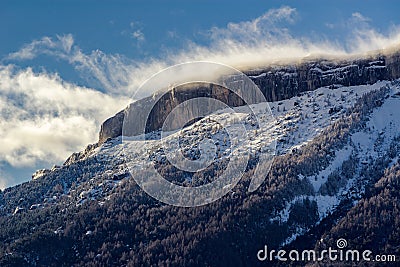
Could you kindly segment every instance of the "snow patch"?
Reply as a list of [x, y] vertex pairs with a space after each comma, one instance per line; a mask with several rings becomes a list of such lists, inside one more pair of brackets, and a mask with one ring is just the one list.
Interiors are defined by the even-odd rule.
[[316, 175], [315, 176], [307, 177], [307, 178], [313, 186], [316, 193], [317, 192], [318, 192], [321, 186], [326, 182], [329, 175], [330, 174], [337, 169], [342, 166], [343, 162], [349, 158], [353, 150], [350, 146], [347, 146], [342, 149], [335, 152], [335, 158], [330, 164], [330, 165]]

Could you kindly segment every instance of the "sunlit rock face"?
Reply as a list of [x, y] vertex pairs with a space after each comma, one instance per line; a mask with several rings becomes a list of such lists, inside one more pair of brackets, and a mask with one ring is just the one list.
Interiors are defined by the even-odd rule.
[[[290, 98], [302, 92], [314, 90], [321, 87], [329, 86], [333, 88], [341, 86], [350, 86], [366, 84], [372, 84], [380, 80], [392, 80], [400, 77], [400, 52], [390, 54], [367, 56], [363, 59], [349, 60], [305, 59], [296, 64], [271, 66], [245, 72], [259, 87], [267, 101], [278, 101]], [[124, 135], [135, 135], [143, 133], [143, 129], [148, 132], [161, 129], [167, 116], [175, 107], [189, 99], [201, 97], [213, 98], [219, 100], [232, 107], [243, 105], [243, 100], [226, 88], [214, 84], [198, 83], [184, 84], [164, 93], [155, 104], [156, 95], [142, 99], [131, 104], [127, 108], [108, 119], [102, 124], [99, 136], [99, 144], [103, 143], [109, 138], [117, 137], [122, 135], [124, 118], [129, 125], [124, 126]], [[181, 124], [180, 117], [175, 117], [176, 128]], [[146, 111], [148, 106], [153, 106], [149, 117]], [[207, 106], [202, 106], [198, 108], [207, 108]]]
[[[229, 107], [236, 107], [244, 104], [243, 99], [233, 92], [226, 88], [215, 84], [201, 83], [192, 83], [179, 86], [170, 91], [142, 99], [131, 104], [127, 108], [111, 118], [105, 121], [102, 125], [98, 142], [102, 143], [109, 138], [113, 138], [121, 135], [124, 119], [125, 119], [124, 131], [123, 135], [128, 136], [142, 134], [144, 129], [148, 133], [162, 128], [165, 120], [172, 110], [180, 104], [190, 99], [197, 98], [201, 98], [214, 99], [222, 102]], [[170, 126], [169, 124], [169, 130], [173, 130], [179, 128], [188, 122], [183, 118], [190, 117], [196, 117], [195, 114], [205, 114], [207, 110], [212, 110], [210, 107], [214, 104], [210, 101], [202, 101], [201, 105], [192, 105], [184, 111], [190, 114], [182, 114], [182, 118], [176, 112]], [[147, 110], [151, 110], [149, 115]]]

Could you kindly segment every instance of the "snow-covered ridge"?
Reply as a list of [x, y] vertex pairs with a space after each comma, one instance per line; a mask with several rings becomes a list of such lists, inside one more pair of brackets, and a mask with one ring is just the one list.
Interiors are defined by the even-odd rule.
[[[353, 156], [359, 158], [360, 165], [356, 172], [360, 172], [364, 162], [370, 163], [368, 155], [379, 157], [387, 150], [394, 136], [399, 132], [400, 122], [394, 114], [400, 102], [400, 92], [398, 82], [381, 81], [372, 85], [332, 88], [325, 87], [303, 93], [290, 99], [269, 103], [274, 117], [273, 121], [266, 113], [267, 103], [262, 103], [251, 106], [257, 118], [269, 127], [258, 128], [254, 122], [254, 118], [243, 112], [244, 107], [233, 108], [238, 115], [234, 120], [231, 113], [222, 111], [205, 118], [179, 131], [169, 133], [167, 139], [171, 140], [181, 138], [181, 151], [188, 159], [196, 159], [202, 150], [195, 144], [205, 138], [212, 138], [217, 149], [213, 151], [213, 146], [203, 148], [203, 152], [215, 154], [214, 161], [223, 160], [230, 157], [232, 153], [246, 150], [255, 155], [264, 149], [274, 140], [278, 140], [277, 155], [283, 155], [301, 149], [306, 144], [310, 142], [332, 123], [345, 116], [348, 108], [352, 107], [363, 94], [388, 86], [391, 88], [390, 97], [385, 100], [381, 107], [375, 109], [366, 128], [352, 135], [351, 142], [341, 149], [335, 152], [335, 156], [327, 167], [315, 175], [297, 177], [302, 180], [306, 179], [314, 189], [314, 195], [298, 195], [295, 199], [289, 200], [270, 222], [279, 224], [287, 222], [293, 205], [306, 199], [316, 203], [320, 221], [338, 206], [342, 199], [349, 198], [357, 199], [362, 191], [362, 187], [357, 179], [349, 179], [334, 196], [321, 189], [327, 184], [328, 177]], [[126, 154], [126, 144], [120, 136], [110, 140], [99, 146], [93, 146], [85, 151], [76, 162], [55, 169], [30, 182], [36, 183], [57, 172], [61, 172], [80, 162], [91, 164], [92, 168], [90, 173], [79, 175], [73, 185], [69, 187], [64, 184], [64, 188], [57, 193], [48, 193], [43, 200], [28, 205], [23, 212], [30, 212], [29, 209], [45, 208], [61, 201], [67, 205], [80, 206], [88, 201], [96, 201], [100, 206], [110, 200], [115, 193], [127, 183], [131, 181], [127, 166], [127, 162], [135, 173], [140, 173], [153, 163], [166, 161], [165, 153], [160, 150], [160, 141], [149, 142], [135, 141], [135, 149]], [[247, 137], [244, 142], [236, 143], [228, 138], [222, 127], [214, 121], [220, 121], [229, 124], [243, 124], [246, 128]], [[300, 226], [298, 233], [308, 231]], [[11, 215], [15, 210], [18, 205], [9, 210]], [[178, 150], [171, 150], [172, 155]], [[382, 120], [381, 117], [390, 119]]]
[[[318, 209], [319, 221], [326, 217], [329, 213], [334, 211], [340, 204], [342, 200], [351, 200], [355, 203], [361, 198], [368, 183], [368, 172], [374, 169], [374, 165], [379, 164], [379, 168], [388, 168], [399, 159], [399, 150], [394, 148], [397, 146], [400, 134], [400, 119], [397, 115], [400, 102], [400, 86], [398, 81], [381, 85], [390, 87], [389, 95], [381, 105], [374, 109], [370, 115], [364, 127], [353, 133], [346, 146], [339, 150], [335, 151], [335, 156], [328, 166], [315, 175], [307, 177], [299, 175], [299, 180], [307, 179], [314, 189], [314, 195], [300, 195], [289, 201], [283, 209], [279, 211], [277, 215], [271, 219], [271, 222], [282, 224], [288, 221], [292, 208], [299, 202], [306, 200], [316, 203]], [[307, 232], [307, 227], [297, 226], [298, 228], [293, 235], [282, 243], [282, 246], [289, 244], [301, 233]], [[328, 189], [337, 178], [339, 178], [336, 185], [338, 190], [334, 195]], [[347, 169], [350, 165], [353, 169], [354, 174], [348, 173], [344, 173], [343, 168]], [[350, 87], [344, 90], [351, 92]], [[389, 164], [381, 165], [385, 162], [389, 162]]]
[[[231, 124], [232, 115], [222, 111], [198, 122], [182, 130], [170, 134], [167, 139], [175, 139], [184, 134], [192, 141], [181, 147], [186, 156], [195, 158], [199, 151], [195, 143], [211, 133], [214, 141], [218, 144], [216, 159], [220, 158], [229, 157], [231, 152], [235, 150], [248, 150], [254, 155], [274, 140], [278, 140], [277, 154], [281, 155], [300, 148], [312, 140], [325, 128], [345, 114], [346, 109], [352, 107], [359, 97], [366, 93], [380, 88], [390, 83], [383, 81], [375, 84], [350, 87], [341, 87], [337, 89], [321, 88], [314, 91], [308, 92], [287, 100], [269, 103], [275, 119], [269, 127], [259, 129], [252, 127], [248, 116], [241, 116], [235, 123], [247, 125], [247, 140], [239, 147], [231, 146], [234, 142], [230, 143], [225, 141], [226, 137], [219, 126], [211, 121], [224, 121]], [[110, 165], [111, 173], [122, 173], [127, 170], [124, 165], [126, 161], [137, 171], [141, 171], [153, 160], [160, 162], [165, 161], [165, 153], [160, 152], [161, 143], [156, 141], [143, 143], [139, 141], [133, 144], [134, 148], [129, 150], [129, 160], [124, 153], [125, 144], [120, 137], [111, 140], [90, 152], [90, 157], [94, 157], [105, 164]], [[251, 106], [259, 120], [272, 120], [264, 114], [268, 103], [260, 103]], [[343, 151], [343, 157], [335, 161], [329, 170], [333, 170], [352, 152], [351, 148]], [[323, 181], [310, 176], [311, 181], [317, 191]], [[242, 107], [238, 107], [234, 110], [240, 114]], [[148, 158], [148, 151], [153, 151], [152, 157]], [[327, 174], [322, 174], [318, 177], [326, 179]], [[208, 153], [212, 148], [206, 148]], [[104, 183], [100, 179], [99, 184]], [[119, 161], [120, 165], [114, 163]], [[169, 153], [179, 153], [177, 151]]]

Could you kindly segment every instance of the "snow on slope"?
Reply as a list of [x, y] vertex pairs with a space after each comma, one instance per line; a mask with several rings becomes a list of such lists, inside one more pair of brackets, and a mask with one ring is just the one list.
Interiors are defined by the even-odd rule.
[[[299, 175], [299, 179], [308, 179], [313, 186], [316, 194], [312, 196], [301, 195], [296, 197], [286, 204], [285, 208], [280, 211], [277, 216], [271, 219], [271, 222], [276, 222], [280, 223], [287, 222], [291, 209], [295, 203], [304, 199], [317, 202], [320, 221], [330, 212], [334, 210], [341, 200], [346, 199], [352, 199], [355, 203], [360, 198], [365, 189], [366, 181], [360, 180], [360, 176], [361, 170], [373, 164], [377, 158], [387, 158], [387, 153], [394, 140], [400, 136], [400, 116], [397, 115], [400, 109], [400, 85], [398, 81], [390, 83], [390, 89], [389, 97], [384, 101], [380, 107], [374, 109], [370, 115], [365, 127], [357, 132], [352, 134], [350, 143], [342, 149], [335, 152], [335, 157], [329, 166], [322, 170], [317, 175], [310, 177], [306, 177]], [[346, 185], [341, 188], [337, 194], [333, 196], [321, 194], [320, 189], [323, 184], [327, 181], [327, 176], [336, 170], [340, 168], [344, 161], [348, 159], [352, 155], [357, 157], [360, 163], [355, 175], [347, 181]], [[295, 233], [282, 243], [282, 246], [286, 245], [293, 241], [300, 233], [304, 233], [307, 229], [298, 229]], [[350, 95], [354, 95], [355, 92], [359, 92], [351, 88], [341, 88]], [[327, 122], [320, 114], [322, 119], [315, 125], [321, 125]], [[384, 82], [371, 86], [371, 88], [376, 86], [380, 87], [386, 84]], [[399, 158], [399, 154], [392, 159], [392, 164]], [[346, 101], [350, 101], [346, 95]], [[299, 138], [297, 142], [302, 142]]]
[[[236, 114], [222, 110], [182, 130], [165, 134], [164, 144], [157, 140], [144, 143], [138, 138], [131, 138], [129, 145], [129, 158], [130, 164], [141, 166], [148, 160], [145, 156], [149, 150], [157, 151], [158, 148], [183, 136], [190, 140], [182, 150], [186, 151], [185, 155], [194, 158], [199, 149], [197, 144], [206, 138], [211, 138], [213, 142], [217, 144], [217, 154], [215, 158], [222, 157], [229, 157], [231, 152], [247, 150], [254, 154], [263, 149], [274, 140], [278, 140], [277, 155], [284, 154], [302, 146], [311, 140], [326, 127], [345, 113], [346, 109], [354, 105], [357, 99], [367, 92], [378, 89], [387, 84], [387, 82], [379, 82], [373, 85], [343, 87], [333, 90], [325, 87], [311, 92], [307, 92], [290, 99], [278, 102], [268, 103], [275, 118], [266, 115], [267, 103], [251, 105], [251, 108], [264, 127], [259, 130], [255, 125], [254, 118], [247, 114], [244, 107], [234, 108]], [[247, 132], [247, 137], [244, 143], [239, 140], [230, 140], [223, 132], [222, 126], [218, 125], [217, 121], [224, 125], [241, 124], [245, 125]], [[113, 144], [107, 143], [97, 150], [99, 157], [122, 157], [122, 147], [128, 145], [113, 141]], [[213, 143], [208, 143], [203, 152], [210, 154], [214, 153]], [[174, 147], [164, 153], [175, 154], [180, 154], [177, 147]], [[163, 160], [164, 155], [157, 155], [157, 160]]]
[[388, 84], [388, 82], [383, 81], [370, 85], [366, 85], [346, 87], [342, 87], [335, 89], [330, 89], [326, 87], [320, 88], [314, 91], [306, 92], [300, 95], [284, 101], [270, 103], [271, 109], [277, 121], [278, 129], [276, 138], [281, 139], [278, 154], [286, 153], [294, 148], [298, 148], [310, 141], [319, 133], [333, 122], [345, 114], [347, 108], [351, 107], [355, 104], [356, 100], [364, 94], [382, 87]]
[[350, 146], [346, 146], [346, 147], [342, 149], [335, 152], [335, 157], [334, 159], [329, 166], [320, 172], [316, 175], [312, 177], [307, 177], [312, 185], [313, 185], [315, 192], [318, 192], [323, 184], [327, 181], [327, 178], [330, 174], [341, 166], [345, 160], [349, 158], [353, 151], [353, 150]]
[[[307, 198], [318, 203], [318, 212], [321, 219], [334, 209], [344, 197], [348, 197], [347, 192], [353, 191], [358, 196], [363, 188], [353, 189], [359, 185], [355, 180], [349, 180], [345, 187], [335, 196], [324, 195], [319, 192], [322, 185], [326, 182], [328, 175], [339, 167], [352, 155], [356, 153], [360, 156], [362, 161], [368, 162], [370, 155], [374, 157], [382, 154], [390, 144], [391, 140], [399, 133], [400, 117], [396, 116], [396, 111], [400, 103], [399, 84], [383, 81], [370, 85], [343, 87], [332, 89], [324, 87], [313, 91], [303, 93], [290, 99], [277, 102], [269, 103], [274, 119], [267, 115], [267, 103], [262, 103], [251, 106], [256, 116], [265, 127], [257, 128], [254, 117], [246, 114], [244, 106], [235, 108], [237, 116], [223, 110], [179, 131], [167, 133], [164, 141], [181, 139], [180, 146], [182, 152], [178, 152], [179, 147], [171, 147], [169, 151], [161, 151], [162, 144], [158, 139], [144, 143], [137, 138], [130, 138], [128, 143], [122, 141], [121, 137], [110, 140], [88, 153], [87, 157], [95, 158], [108, 169], [101, 173], [96, 173], [87, 183], [83, 180], [78, 182], [76, 187], [68, 193], [72, 204], [80, 205], [89, 199], [96, 199], [100, 205], [109, 199], [113, 192], [113, 188], [120, 186], [127, 181], [129, 174], [126, 167], [127, 161], [132, 170], [139, 173], [149, 167], [155, 161], [164, 162], [168, 153], [173, 156], [179, 153], [190, 159], [198, 159], [203, 152], [215, 160], [221, 160], [232, 155], [230, 153], [243, 153], [248, 150], [252, 154], [256, 154], [265, 149], [273, 140], [277, 140], [277, 155], [288, 153], [295, 149], [301, 149], [302, 146], [311, 141], [324, 129], [339, 118], [345, 115], [346, 109], [352, 107], [363, 94], [390, 85], [392, 89], [391, 97], [372, 113], [371, 118], [364, 130], [353, 134], [352, 139], [353, 143], [336, 152], [329, 166], [313, 177], [298, 177], [302, 179], [308, 179], [313, 186], [316, 194], [312, 196], [299, 196], [292, 200], [271, 221], [281, 223], [287, 221], [291, 206], [297, 201]], [[226, 124], [240, 124], [245, 126], [247, 133], [246, 141], [230, 140], [226, 133], [216, 121]], [[212, 142], [201, 142], [205, 139], [211, 139]], [[381, 142], [379, 146], [374, 146], [377, 141]], [[132, 148], [126, 153], [128, 145]], [[154, 133], [155, 137], [160, 133]]]

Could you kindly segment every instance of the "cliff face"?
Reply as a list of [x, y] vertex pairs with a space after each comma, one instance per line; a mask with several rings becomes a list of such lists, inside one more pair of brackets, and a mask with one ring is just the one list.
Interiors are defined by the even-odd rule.
[[[268, 101], [278, 101], [292, 97], [302, 92], [313, 90], [325, 86], [330, 86], [334, 87], [340, 85], [349, 86], [375, 83], [380, 80], [392, 80], [400, 77], [400, 51], [389, 55], [382, 55], [370, 56], [364, 59], [335, 61], [321, 60], [305, 61], [291, 66], [273, 66], [246, 72], [249, 77], [257, 84]], [[147, 132], [160, 129], [167, 115], [179, 104], [189, 99], [199, 97], [210, 97], [221, 101], [232, 107], [243, 105], [243, 101], [236, 95], [232, 93], [227, 89], [214, 85], [199, 84], [193, 88], [193, 84], [189, 87], [181, 86], [164, 94], [154, 106], [147, 120], [143, 111], [145, 105], [152, 105], [152, 96], [133, 103], [124, 110], [105, 121], [101, 127], [99, 138], [99, 143], [103, 143], [109, 138], [113, 138], [122, 135], [123, 122], [125, 117], [132, 124], [124, 126], [124, 135], [131, 135], [140, 134], [139, 129], [146, 129]]]
[[332, 61], [320, 61], [306, 62], [293, 66], [283, 67], [279, 68], [273, 67], [258, 71], [251, 71], [247, 73], [258, 86], [266, 97], [268, 101], [277, 101], [289, 98], [301, 92], [314, 90], [320, 87], [338, 85], [349, 86], [374, 83], [380, 80], [391, 80], [399, 77], [400, 75], [398, 58], [392, 57], [378, 56], [374, 58], [351, 61], [334, 62]]
[[[229, 106], [232, 107], [244, 105], [243, 100], [238, 96], [226, 88], [214, 84], [198, 83], [192, 83], [179, 86], [163, 94], [157, 102], [152, 98], [147, 98], [141, 101], [136, 102], [130, 105], [125, 111], [126, 118], [125, 123], [129, 123], [128, 125], [124, 125], [124, 136], [130, 136], [143, 133], [144, 128], [146, 133], [156, 130], [161, 129], [165, 120], [170, 112], [181, 103], [193, 98], [205, 97], [206, 98], [212, 98], [223, 102]], [[184, 111], [190, 114], [196, 114], [209, 110], [207, 106], [213, 105], [210, 102], [205, 105], [195, 105]], [[186, 124], [179, 116], [175, 116], [172, 120], [171, 130], [176, 129], [181, 125]], [[151, 110], [150, 115], [146, 114], [147, 108], [143, 108], [144, 105], [154, 105]]]
[[[103, 143], [109, 138], [120, 136], [123, 130], [126, 137], [143, 133], [144, 128], [146, 133], [162, 128], [164, 122], [170, 112], [181, 103], [193, 98], [197, 98], [201, 97], [212, 98], [223, 102], [229, 106], [234, 107], [244, 105], [243, 100], [238, 96], [226, 88], [214, 84], [198, 83], [192, 83], [179, 86], [163, 94], [156, 104], [153, 97], [148, 97], [131, 104], [124, 110], [104, 122], [101, 127], [99, 139], [99, 143]], [[183, 125], [185, 122], [180, 120], [176, 115], [173, 120], [173, 126]], [[201, 105], [192, 108], [208, 110], [207, 106]], [[187, 110], [188, 113], [194, 114], [199, 113], [194, 110]], [[153, 105], [149, 117], [146, 111]], [[123, 122], [126, 117], [125, 124], [123, 128]]]
[[103, 143], [104, 142], [109, 138], [117, 137], [122, 135], [122, 126], [125, 114], [125, 111], [121, 111], [114, 116], [106, 120], [101, 126], [100, 132], [99, 135], [99, 143]]

